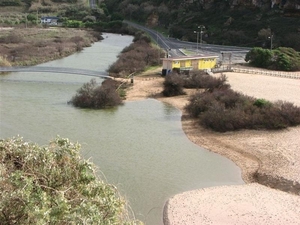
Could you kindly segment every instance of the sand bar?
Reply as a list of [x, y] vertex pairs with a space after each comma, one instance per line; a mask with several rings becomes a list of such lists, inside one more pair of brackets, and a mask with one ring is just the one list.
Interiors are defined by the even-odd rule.
[[[133, 88], [127, 93], [127, 100], [129, 101], [151, 97], [170, 104], [182, 111], [182, 128], [189, 139], [200, 146], [229, 158], [241, 168], [243, 179], [247, 184], [239, 186], [226, 186], [202, 189], [176, 195], [165, 204], [164, 221], [165, 225], [182, 224], [299, 224], [300, 215], [300, 126], [294, 127], [282, 131], [246, 130], [235, 132], [218, 133], [201, 128], [191, 119], [187, 117], [184, 108], [188, 101], [188, 95], [169, 98], [165, 98], [161, 96], [163, 78], [158, 75], [135, 77]], [[275, 101], [280, 100], [292, 102], [300, 107], [300, 80], [296, 79], [237, 73], [225, 73], [233, 90], [255, 97]], [[229, 203], [232, 213], [226, 210]], [[186, 92], [191, 94], [194, 90]], [[262, 216], [261, 211], [267, 216]], [[221, 215], [222, 210], [226, 211]]]

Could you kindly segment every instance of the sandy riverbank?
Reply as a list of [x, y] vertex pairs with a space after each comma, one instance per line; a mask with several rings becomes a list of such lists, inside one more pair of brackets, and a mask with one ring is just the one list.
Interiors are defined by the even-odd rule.
[[[127, 93], [127, 100], [133, 100], [146, 98], [150, 96], [154, 96], [161, 101], [171, 104], [181, 110], [183, 114], [182, 119], [182, 126], [184, 131], [189, 139], [200, 146], [229, 158], [239, 166], [242, 170], [243, 178], [246, 183], [258, 182], [282, 190], [297, 193], [295, 195], [284, 193], [284, 200], [290, 207], [283, 208], [277, 207], [283, 199], [281, 197], [282, 192], [273, 190], [258, 184], [224, 187], [218, 187], [210, 189], [205, 189], [205, 193], [213, 199], [212, 203], [222, 206], [225, 210], [227, 202], [221, 197], [224, 191], [232, 193], [238, 192], [240, 195], [231, 195], [231, 206], [237, 209], [246, 206], [245, 210], [238, 210], [233, 214], [226, 210], [222, 215], [222, 219], [226, 217], [226, 222], [222, 223], [218, 222], [209, 217], [219, 218], [219, 214], [218, 210], [214, 211], [214, 206], [203, 201], [202, 194], [192, 194], [194, 192], [188, 192], [175, 196], [168, 201], [165, 208], [165, 224], [199, 224], [199, 220], [203, 224], [247, 224], [259, 224], [256, 219], [261, 215], [249, 208], [248, 214], [253, 218], [243, 216], [247, 211], [246, 203], [254, 205], [258, 211], [264, 212], [268, 217], [268, 212], [273, 212], [273, 208], [277, 209], [276, 213], [284, 219], [293, 218], [292, 221], [280, 224], [295, 224], [296, 219], [300, 219], [300, 137], [300, 126], [281, 131], [262, 131], [248, 130], [236, 132], [217, 133], [201, 128], [192, 120], [187, 117], [184, 111], [184, 106], [187, 104], [188, 96], [182, 96], [169, 98], [165, 98], [159, 95], [162, 90], [162, 86], [163, 78], [159, 76], [144, 76], [135, 78], [133, 88]], [[228, 82], [234, 90], [239, 91], [251, 96], [262, 98], [273, 101], [279, 100], [290, 101], [300, 106], [300, 80], [267, 76], [236, 73], [225, 73], [228, 78]], [[188, 218], [184, 216], [195, 210], [202, 213], [193, 214], [192, 219], [184, 222]], [[208, 214], [202, 209], [210, 207], [210, 213]], [[265, 201], [261, 201], [262, 196], [257, 193], [263, 194]], [[207, 218], [209, 222], [204, 222], [203, 216]], [[178, 209], [181, 213], [174, 214]], [[275, 199], [272, 201], [267, 199]]]

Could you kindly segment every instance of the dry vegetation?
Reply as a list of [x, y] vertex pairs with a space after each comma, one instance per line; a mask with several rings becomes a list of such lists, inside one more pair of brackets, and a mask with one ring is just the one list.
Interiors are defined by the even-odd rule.
[[99, 86], [94, 78], [89, 83], [85, 83], [79, 90], [78, 88], [76, 95], [72, 97], [70, 103], [76, 107], [85, 108], [89, 108], [98, 109], [114, 107], [114, 106], [121, 105], [122, 103], [121, 93], [123, 92], [123, 88], [119, 88], [123, 85], [121, 82], [115, 80], [109, 79], [104, 80]]
[[117, 77], [126, 77], [130, 74], [135, 73], [139, 73], [144, 71], [150, 67], [154, 67], [160, 65], [160, 58], [164, 56], [163, 51], [152, 45], [150, 38], [141, 32], [137, 32], [134, 39], [132, 44], [124, 49], [118, 57], [118, 59], [108, 70], [110, 76]]
[[197, 119], [200, 124], [204, 127], [220, 132], [248, 129], [267, 129], [271, 130], [282, 129], [300, 124], [300, 108], [289, 102], [278, 101], [276, 102], [271, 102], [261, 98], [257, 99], [237, 92], [231, 89], [230, 85], [226, 84], [227, 79], [226, 76], [222, 75], [218, 78], [211, 76], [200, 71], [192, 71], [189, 76], [173, 74], [167, 75], [164, 84], [164, 88], [163, 92], [164, 96], [174, 96], [184, 94], [183, 88], [195, 88], [201, 91], [189, 97], [189, 102], [185, 108], [190, 116]]
[[60, 28], [50, 28], [46, 29], [40, 28], [36, 28], [20, 29], [17, 28], [13, 29], [2, 29], [0, 35], [0, 50], [1, 56], [9, 62], [13, 66], [35, 65], [37, 64], [64, 57], [91, 45], [92, 43], [101, 39], [101, 34], [93, 31], [76, 29]]

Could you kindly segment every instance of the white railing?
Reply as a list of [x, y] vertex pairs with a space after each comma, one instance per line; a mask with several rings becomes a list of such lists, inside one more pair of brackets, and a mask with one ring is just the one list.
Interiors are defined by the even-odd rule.
[[289, 78], [296, 79], [300, 79], [300, 72], [293, 72], [275, 71], [264, 70], [249, 68], [242, 68], [236, 67], [232, 67], [230, 68], [234, 71], [232, 72], [243, 73], [258, 74], [263, 75], [279, 77]]

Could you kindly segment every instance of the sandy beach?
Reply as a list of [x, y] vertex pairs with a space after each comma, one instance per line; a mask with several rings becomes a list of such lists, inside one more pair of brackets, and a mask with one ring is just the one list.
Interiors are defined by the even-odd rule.
[[[182, 127], [186, 135], [191, 141], [204, 148], [229, 158], [241, 168], [243, 179], [246, 185], [207, 188], [179, 194], [173, 197], [166, 203], [164, 213], [164, 225], [183, 224], [299, 224], [300, 216], [300, 126], [294, 127], [279, 131], [249, 130], [244, 130], [236, 132], [217, 133], [200, 127], [192, 120], [187, 117], [184, 108], [188, 101], [188, 96], [196, 90], [187, 91], [188, 95], [169, 98], [161, 97], [163, 78], [152, 71], [140, 77], [135, 77], [133, 87], [127, 92], [127, 100], [130, 101], [152, 97], [172, 105], [182, 111]], [[295, 79], [228, 72], [226, 75], [233, 90], [255, 97], [275, 101], [280, 100], [292, 102], [300, 107], [300, 79]]]

